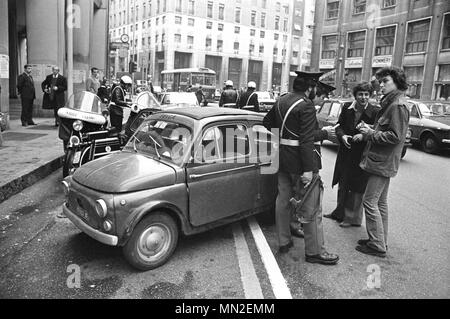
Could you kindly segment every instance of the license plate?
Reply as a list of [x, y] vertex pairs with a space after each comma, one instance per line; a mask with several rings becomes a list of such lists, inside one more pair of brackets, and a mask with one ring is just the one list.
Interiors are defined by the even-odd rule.
[[73, 160], [73, 164], [78, 164], [80, 162], [81, 152], [79, 151], [75, 153], [74, 156]]

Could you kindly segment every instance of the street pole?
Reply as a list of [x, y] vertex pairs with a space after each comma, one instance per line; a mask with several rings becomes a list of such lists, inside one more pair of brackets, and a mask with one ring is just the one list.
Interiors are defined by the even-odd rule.
[[[68, 18], [66, 22], [67, 32], [67, 77], [68, 87], [67, 89], [68, 97], [72, 96], [73, 92], [73, 21], [68, 21]], [[73, 1], [71, 0], [67, 0], [67, 8], [71, 10], [73, 10]], [[71, 12], [70, 11], [69, 17], [73, 17], [73, 13]], [[68, 13], [67, 11], [69, 10], [66, 10], [66, 17]]]
[[111, 42], [110, 35], [110, 30], [109, 32], [110, 26], [110, 1], [107, 1], [106, 16], [106, 57], [105, 64], [106, 64], [105, 68], [106, 68], [104, 76], [110, 80], [111, 79], [110, 72], [110, 40]]

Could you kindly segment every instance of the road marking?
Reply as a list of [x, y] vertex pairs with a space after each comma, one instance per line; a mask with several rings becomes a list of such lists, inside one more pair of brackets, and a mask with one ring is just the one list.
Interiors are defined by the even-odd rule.
[[244, 236], [243, 231], [239, 222], [232, 225], [236, 251], [240, 270], [241, 274], [241, 280], [243, 284], [244, 291], [246, 299], [264, 299], [261, 287], [257, 276], [255, 270], [250, 254], [247, 243]]
[[285, 279], [282, 274], [277, 262], [273, 254], [261, 229], [256, 221], [253, 217], [249, 217], [247, 220], [254, 239], [267, 273], [273, 289], [274, 294], [277, 299], [292, 299], [292, 296], [288, 287]]

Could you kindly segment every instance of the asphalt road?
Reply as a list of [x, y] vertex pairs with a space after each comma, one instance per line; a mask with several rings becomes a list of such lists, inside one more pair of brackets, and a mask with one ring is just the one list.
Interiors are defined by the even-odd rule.
[[[280, 287], [274, 287], [285, 281], [272, 282], [278, 267], [286, 281], [288, 291], [293, 298], [450, 298], [449, 233], [449, 217], [450, 153], [431, 155], [410, 148], [401, 165], [399, 175], [392, 180], [389, 199], [390, 209], [389, 250], [385, 259], [363, 255], [354, 249], [357, 240], [366, 237], [364, 228], [341, 229], [334, 221], [324, 220], [325, 235], [328, 251], [340, 254], [341, 260], [337, 266], [326, 266], [305, 263], [303, 240], [295, 238], [295, 246], [288, 254], [278, 255], [274, 224], [268, 219], [258, 218], [259, 225], [269, 246], [268, 250], [261, 250], [261, 239], [257, 240], [246, 221], [190, 237], [181, 238], [178, 248], [168, 263], [157, 269], [146, 272], [139, 272], [130, 267], [121, 256], [121, 249], [102, 245], [82, 233], [66, 219], [56, 218], [64, 199], [60, 186], [61, 172], [57, 172], [19, 194], [0, 204], [0, 298], [214, 298], [274, 298], [280, 295]], [[323, 206], [324, 213], [330, 212], [336, 204], [336, 188], [331, 188], [331, 179], [337, 148], [326, 144], [323, 148], [323, 179], [326, 185]], [[376, 287], [366, 284], [372, 269], [379, 270], [379, 281], [370, 280]], [[69, 288], [78, 269], [80, 274], [80, 287]], [[269, 264], [274, 255], [277, 267]]]

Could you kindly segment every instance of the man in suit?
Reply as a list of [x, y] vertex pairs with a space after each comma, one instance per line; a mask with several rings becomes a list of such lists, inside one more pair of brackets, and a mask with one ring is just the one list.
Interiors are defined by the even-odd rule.
[[376, 116], [379, 110], [378, 106], [369, 103], [369, 98], [373, 92], [373, 88], [371, 84], [367, 82], [361, 82], [353, 88], [353, 94], [355, 101], [350, 105], [344, 106], [339, 117], [336, 133], [340, 145], [336, 161], [332, 185], [338, 184], [337, 206], [333, 212], [323, 216], [340, 222], [340, 227], [360, 226], [362, 222], [363, 208], [363, 195], [367, 184], [368, 176], [359, 166], [363, 151], [366, 145], [362, 135], [357, 128], [359, 123], [364, 122], [370, 125], [374, 124]]
[[34, 83], [33, 79], [31, 75], [32, 67], [28, 64], [24, 66], [24, 72], [18, 77], [18, 81], [17, 85], [18, 93], [21, 97], [22, 107], [21, 118], [22, 126], [32, 125], [36, 125], [32, 119], [32, 112], [33, 102], [36, 97]]
[[56, 66], [52, 68], [52, 74], [48, 75], [44, 81], [41, 85], [42, 89], [44, 93], [43, 104], [43, 109], [49, 109], [53, 108], [54, 112], [55, 120], [55, 126], [59, 126], [59, 118], [57, 114], [58, 110], [65, 105], [65, 93], [64, 93], [67, 89], [67, 81], [65, 77], [60, 74], [59, 75], [60, 69]]

